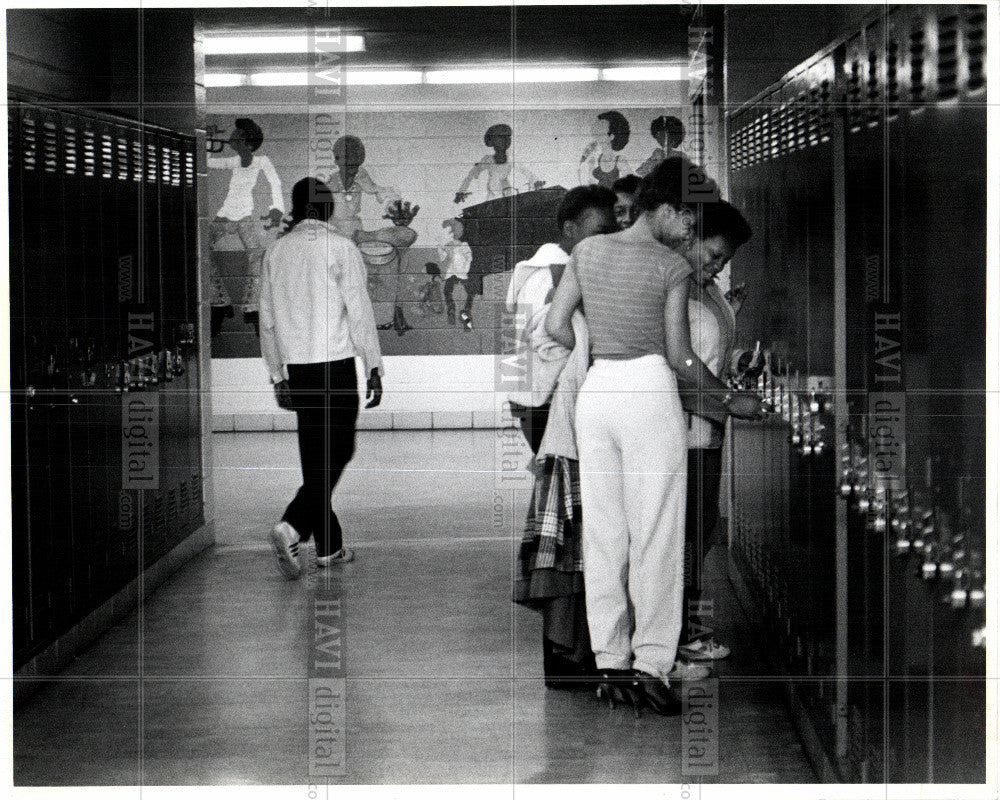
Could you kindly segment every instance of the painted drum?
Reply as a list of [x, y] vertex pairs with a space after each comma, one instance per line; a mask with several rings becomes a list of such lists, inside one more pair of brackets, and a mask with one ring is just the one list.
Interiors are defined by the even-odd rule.
[[394, 246], [390, 244], [382, 242], [362, 242], [358, 246], [366, 263], [371, 266], [378, 266], [388, 264], [394, 261], [396, 257], [396, 250]]

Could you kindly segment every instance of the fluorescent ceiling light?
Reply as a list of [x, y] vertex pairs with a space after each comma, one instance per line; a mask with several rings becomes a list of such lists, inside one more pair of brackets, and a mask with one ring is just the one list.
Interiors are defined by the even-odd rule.
[[602, 79], [609, 81], [670, 81], [682, 80], [687, 77], [684, 68], [679, 66], [638, 66], [636, 67], [622, 67], [606, 68], [602, 70]]
[[[406, 70], [346, 69], [341, 74], [345, 85], [362, 86], [430, 84], [495, 84], [558, 83], [606, 81], [677, 81], [686, 79], [685, 67], [676, 65], [618, 67], [601, 69], [594, 67], [521, 67], [465, 68], [422, 70]], [[229, 87], [242, 85], [248, 81], [251, 86], [307, 86], [310, 82], [310, 72], [304, 71], [289, 72], [273, 71], [252, 73], [248, 76], [231, 73], [208, 73], [205, 77], [206, 87]], [[321, 82], [321, 76], [317, 73], [314, 80]]]
[[597, 81], [599, 77], [599, 69], [584, 67], [542, 67], [536, 68], [528, 67], [524, 68], [516, 67], [514, 73], [515, 83], [572, 82], [580, 82]]
[[308, 85], [308, 72], [263, 72], [250, 74], [250, 84], [253, 86], [303, 86]]
[[[346, 85], [391, 85], [420, 84], [423, 80], [423, 73], [419, 71], [384, 70], [380, 71], [355, 71], [347, 70], [341, 74]], [[309, 72], [256, 72], [250, 75], [250, 84], [254, 86], [304, 86], [309, 84]], [[330, 81], [325, 81], [317, 76], [316, 83], [329, 86]], [[239, 85], [237, 84], [219, 84], [223, 85]]]
[[203, 51], [205, 55], [285, 54], [290, 53], [331, 52], [361, 52], [365, 50], [364, 36], [358, 35], [348, 35], [335, 38], [323, 36], [321, 28], [315, 37], [304, 35], [206, 36], [203, 41]]
[[525, 67], [479, 68], [470, 68], [431, 70], [426, 71], [426, 82], [434, 84], [467, 84], [512, 83], [575, 82], [595, 81], [599, 79], [599, 72], [598, 68], [582, 67]]
[[437, 84], [461, 84], [510, 83], [514, 74], [512, 68], [502, 69], [484, 69], [468, 68], [466, 69], [438, 70], [427, 70], [426, 75], [426, 83]]
[[206, 73], [204, 77], [204, 85], [207, 87], [229, 87], [242, 85], [246, 75], [235, 73]]
[[358, 71], [348, 70], [344, 73], [346, 85], [390, 85], [419, 84], [423, 82], [423, 73], [418, 70], [405, 71], [401, 70], [369, 71]]

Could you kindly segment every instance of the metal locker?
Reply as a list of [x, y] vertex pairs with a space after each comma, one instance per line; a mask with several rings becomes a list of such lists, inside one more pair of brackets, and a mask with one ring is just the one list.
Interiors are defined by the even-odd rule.
[[[775, 399], [795, 438], [803, 431], [795, 406], [807, 399], [810, 436], [818, 424], [832, 434], [819, 454], [814, 443], [782, 464], [769, 427], [734, 425], [733, 569], [762, 595], [788, 590], [789, 603], [764, 607], [764, 628], [791, 674], [805, 661], [835, 679], [832, 694], [819, 682], [812, 709], [806, 686], [800, 693], [829, 765], [850, 782], [981, 782], [985, 765], [984, 734], [985, 372], [985, 14], [983, 6], [909, 6], [875, 14], [857, 34], [832, 44], [730, 117], [731, 192], [757, 233], [733, 261], [734, 280], [762, 281], [764, 308], [743, 311], [740, 322], [744, 337], [763, 341], [771, 357], [758, 389]], [[769, 532], [755, 531], [756, 541], [748, 540], [746, 518], [761, 507], [760, 491], [770, 493]], [[782, 562], [771, 555], [783, 532], [800, 568], [782, 579]], [[768, 467], [789, 478], [787, 492], [776, 479], [743, 474]], [[831, 606], [807, 602], [822, 597], [837, 598]], [[768, 281], [785, 282], [787, 289], [770, 289]], [[802, 597], [802, 585], [813, 588], [813, 598]]]

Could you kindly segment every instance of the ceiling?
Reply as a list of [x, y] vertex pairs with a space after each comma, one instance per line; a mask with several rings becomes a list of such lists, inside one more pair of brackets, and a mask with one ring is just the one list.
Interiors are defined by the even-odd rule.
[[[366, 52], [348, 54], [346, 62], [354, 67], [418, 67], [506, 62], [551, 64], [570, 63], [600, 65], [687, 60], [688, 30], [693, 4], [677, 2], [661, 5], [621, 6], [458, 6], [329, 9], [329, 16], [317, 13], [309, 16], [304, 9], [203, 9], [196, 12], [203, 34], [304, 31], [311, 22], [318, 27], [342, 27], [346, 33], [362, 33], [366, 41]], [[210, 73], [259, 69], [304, 68], [304, 54], [273, 55], [206, 55], [206, 68]]]

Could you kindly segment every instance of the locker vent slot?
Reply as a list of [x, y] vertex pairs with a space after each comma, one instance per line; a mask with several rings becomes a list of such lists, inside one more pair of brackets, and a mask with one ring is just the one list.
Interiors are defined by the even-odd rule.
[[194, 155], [190, 152], [184, 152], [184, 163], [185, 185], [189, 187], [194, 186]]
[[57, 127], [55, 123], [47, 120], [43, 125], [42, 136], [42, 158], [44, 171], [50, 173], [56, 172], [58, 168], [58, 140]]
[[141, 143], [137, 140], [133, 140], [131, 150], [132, 178], [134, 182], [142, 182], [144, 175], [144, 166]]
[[188, 481], [182, 481], [179, 486], [178, 493], [178, 506], [177, 513], [182, 520], [187, 520], [191, 515], [191, 499], [189, 495], [190, 489], [190, 485]]
[[165, 521], [168, 529], [172, 529], [176, 527], [176, 523], [179, 518], [178, 487], [172, 487], [169, 491], [167, 497], [165, 515]]
[[955, 98], [958, 94], [958, 16], [953, 14], [943, 18], [939, 21], [938, 44], [938, 99], [945, 100]]
[[9, 172], [13, 168], [14, 160], [14, 154], [17, 142], [17, 132], [16, 128], [17, 118], [15, 113], [9, 113], [8, 116], [8, 168]]
[[24, 116], [22, 119], [21, 142], [22, 148], [22, 161], [26, 170], [35, 170], [37, 167], [37, 133], [36, 122], [34, 118], [29, 116]]
[[96, 133], [90, 128], [84, 130], [82, 138], [83, 140], [82, 148], [83, 152], [83, 171], [85, 176], [90, 177], [94, 177], [96, 173]]
[[847, 83], [846, 99], [848, 106], [848, 120], [850, 129], [853, 133], [859, 131], [863, 124], [862, 93], [861, 62], [857, 58], [848, 65], [849, 75]]
[[922, 27], [911, 31], [909, 48], [910, 58], [910, 99], [915, 104], [924, 103], [926, 90], [924, 69], [925, 63], [925, 33]]
[[801, 91], [797, 97], [795, 103], [796, 112], [795, 119], [795, 149], [805, 149], [809, 143], [808, 132], [811, 113], [807, 100], [808, 96], [807, 91]]
[[886, 68], [886, 92], [887, 112], [889, 119], [898, 116], [900, 99], [898, 74], [899, 46], [895, 40], [890, 40], [887, 45]]
[[146, 143], [146, 177], [148, 183], [155, 183], [157, 180], [158, 164], [158, 154], [155, 144]]
[[829, 79], [824, 79], [820, 85], [821, 89], [820, 96], [821, 100], [820, 117], [820, 141], [825, 142], [829, 141], [832, 133], [832, 127], [833, 123], [832, 119], [831, 102], [832, 93], [831, 84]]
[[110, 134], [102, 134], [101, 139], [101, 170], [102, 178], [111, 180], [114, 176], [113, 151], [113, 140]]
[[195, 472], [191, 477], [189, 484], [189, 490], [191, 506], [191, 512], [192, 516], [196, 516], [200, 515], [203, 507], [202, 484], [202, 476]]
[[77, 129], [71, 125], [65, 125], [63, 130], [64, 146], [65, 171], [67, 175], [76, 175], [78, 168], [77, 137]]
[[117, 178], [126, 182], [129, 178], [129, 154], [128, 141], [125, 137], [119, 136], [116, 141], [117, 143], [116, 151], [117, 157]]
[[875, 126], [880, 123], [882, 109], [881, 104], [882, 99], [881, 95], [879, 53], [878, 51], [873, 50], [868, 53], [867, 78], [867, 88], [866, 97], [867, 109], [866, 118], [869, 126]]
[[171, 170], [170, 179], [170, 186], [181, 187], [182, 173], [181, 152], [175, 149], [169, 149]]
[[965, 38], [966, 36], [965, 50], [968, 61], [968, 90], [972, 92], [983, 88], [985, 84], [984, 62], [985, 54], [985, 28], [986, 16], [983, 10], [976, 8], [972, 8], [966, 20]]
[[159, 154], [160, 172], [160, 183], [168, 186], [171, 182], [171, 152], [167, 147], [162, 147]]

